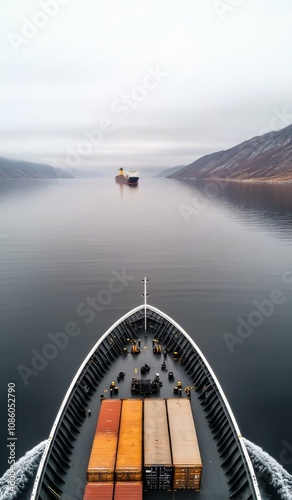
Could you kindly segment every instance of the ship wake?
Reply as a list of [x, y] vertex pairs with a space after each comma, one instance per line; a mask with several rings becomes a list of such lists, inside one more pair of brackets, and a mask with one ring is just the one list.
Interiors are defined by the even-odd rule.
[[5, 472], [0, 481], [0, 496], [1, 500], [13, 500], [17, 498], [25, 498], [25, 493], [30, 486], [35, 476], [46, 442], [45, 440], [29, 451]]
[[[245, 443], [253, 464], [261, 492], [263, 500], [291, 500], [292, 496], [292, 476], [273, 458], [260, 447], [245, 439]], [[0, 496], [1, 500], [11, 500], [28, 498], [26, 495], [31, 488], [46, 442], [47, 441], [43, 441], [29, 451], [15, 463], [15, 481], [13, 471], [10, 467], [0, 479]]]
[[274, 500], [278, 499], [283, 500], [291, 500], [292, 496], [292, 477], [277, 461], [261, 448], [253, 443], [245, 439], [245, 444], [252, 461], [259, 485], [262, 495], [263, 500]]

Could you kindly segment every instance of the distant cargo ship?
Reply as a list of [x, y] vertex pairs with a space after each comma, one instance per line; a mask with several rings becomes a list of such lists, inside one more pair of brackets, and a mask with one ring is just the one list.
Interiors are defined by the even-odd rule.
[[120, 184], [125, 184], [135, 186], [139, 185], [138, 184], [139, 176], [139, 172], [133, 169], [131, 169], [127, 172], [125, 173], [123, 168], [120, 168], [118, 174], [115, 178], [116, 182]]

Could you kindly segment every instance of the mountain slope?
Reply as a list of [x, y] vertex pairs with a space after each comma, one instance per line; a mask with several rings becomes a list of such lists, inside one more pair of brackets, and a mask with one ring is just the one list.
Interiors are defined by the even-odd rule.
[[64, 172], [60, 169], [54, 168], [50, 166], [43, 164], [32, 163], [24, 161], [12, 160], [0, 157], [0, 179], [7, 179], [34, 178], [45, 179], [68, 178], [74, 178], [71, 174]]
[[161, 171], [153, 177], [159, 178], [168, 177], [170, 177], [170, 175], [175, 173], [185, 167], [183, 166], [185, 165], [181, 165], [179, 166], [174, 167], [166, 169], [165, 169]]
[[275, 132], [270, 132], [261, 136], [255, 137], [227, 150], [213, 153], [205, 156], [199, 159], [175, 173], [170, 175], [169, 178], [184, 179], [229, 179], [233, 180], [284, 181], [292, 181], [292, 125]]

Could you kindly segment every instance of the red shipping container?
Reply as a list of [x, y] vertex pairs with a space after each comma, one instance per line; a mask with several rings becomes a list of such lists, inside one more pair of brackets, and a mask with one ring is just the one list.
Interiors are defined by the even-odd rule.
[[119, 429], [120, 416], [121, 410], [121, 400], [108, 400], [104, 399], [102, 402], [100, 411], [95, 432], [105, 432], [118, 433]]
[[142, 500], [143, 490], [142, 486], [142, 482], [135, 481], [132, 481], [128, 482], [117, 482], [115, 483], [115, 487], [114, 500]]
[[87, 483], [84, 494], [83, 500], [112, 500], [113, 498], [114, 483], [113, 482], [109, 483], [104, 483], [100, 482], [102, 483]]
[[102, 403], [98, 419], [94, 438], [87, 470], [87, 481], [92, 482], [101, 482], [99, 481], [109, 482], [114, 480], [114, 472], [116, 457], [121, 407], [121, 400], [103, 400]]

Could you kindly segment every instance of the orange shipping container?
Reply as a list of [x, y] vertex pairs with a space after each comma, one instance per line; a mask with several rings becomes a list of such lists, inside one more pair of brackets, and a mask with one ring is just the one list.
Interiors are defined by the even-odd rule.
[[142, 493], [143, 495], [142, 488], [142, 482], [134, 481], [136, 482], [133, 481], [129, 482], [117, 482], [115, 483], [115, 487], [114, 500], [142, 500]]
[[87, 472], [87, 479], [89, 482], [104, 481], [114, 481], [114, 473], [116, 457], [121, 409], [121, 400], [103, 400], [101, 406], [97, 424], [90, 457]]
[[123, 401], [122, 407], [120, 427], [115, 476], [117, 481], [142, 481], [142, 414], [143, 404], [142, 400], [127, 399]]
[[112, 500], [113, 498], [114, 483], [113, 482], [111, 483], [87, 483], [84, 494], [83, 500]]

